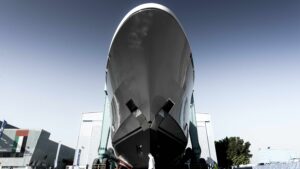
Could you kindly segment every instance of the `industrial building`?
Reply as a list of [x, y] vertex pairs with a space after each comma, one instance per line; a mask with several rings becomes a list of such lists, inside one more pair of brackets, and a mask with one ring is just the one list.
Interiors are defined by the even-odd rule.
[[278, 163], [299, 162], [300, 158], [300, 154], [297, 152], [292, 150], [286, 149], [282, 149], [270, 147], [265, 147], [267, 148], [260, 148], [257, 154], [256, 160], [258, 164]]
[[72, 164], [75, 151], [74, 149], [56, 142], [49, 139], [50, 133], [44, 130], [19, 129], [16, 127], [10, 125], [6, 125], [1, 138], [0, 143], [0, 165], [2, 168], [31, 168], [35, 168], [39, 169], [50, 168], [64, 169], [66, 165]]
[[[82, 113], [80, 130], [78, 140], [76, 151], [76, 154], [74, 158], [74, 165], [84, 169], [87, 168], [92, 168], [92, 165], [95, 159], [99, 157], [98, 153], [99, 151], [99, 147], [103, 122], [103, 112], [88, 112], [86, 113]], [[217, 162], [216, 152], [214, 142], [214, 138], [212, 125], [211, 118], [210, 114], [204, 113], [196, 113], [196, 122], [197, 126], [198, 136], [199, 143], [201, 147], [201, 157], [208, 161], [212, 161]], [[112, 147], [110, 140], [107, 140], [107, 147]], [[191, 146], [191, 143], [189, 141], [188, 146]]]
[[91, 168], [94, 160], [99, 157], [98, 156], [98, 150], [100, 142], [101, 134], [103, 113], [101, 112], [85, 112], [87, 113], [82, 113], [80, 129], [77, 145], [76, 152], [76, 154], [74, 158], [74, 164], [75, 166], [79, 166], [81, 168]]
[[211, 160], [217, 162], [217, 160], [215, 146], [214, 142], [215, 142], [213, 133], [213, 129], [212, 125], [211, 118], [210, 114], [206, 113], [196, 113], [196, 122], [197, 126], [198, 136], [199, 143], [201, 147], [201, 158], [203, 158], [209, 162]]

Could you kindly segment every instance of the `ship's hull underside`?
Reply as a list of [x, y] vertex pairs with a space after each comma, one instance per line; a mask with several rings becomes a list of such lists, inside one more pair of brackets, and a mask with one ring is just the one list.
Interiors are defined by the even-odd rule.
[[118, 144], [115, 144], [114, 148], [122, 157], [126, 157], [126, 160], [135, 168], [148, 168], [148, 163], [149, 159], [148, 154], [150, 153], [154, 156], [156, 168], [168, 168], [177, 163], [178, 161], [178, 154], [181, 154], [184, 150], [187, 142], [182, 142], [178, 140], [166, 133], [167, 132], [162, 130], [156, 131], [150, 128], [144, 131], [140, 129], [133, 132], [135, 133]]

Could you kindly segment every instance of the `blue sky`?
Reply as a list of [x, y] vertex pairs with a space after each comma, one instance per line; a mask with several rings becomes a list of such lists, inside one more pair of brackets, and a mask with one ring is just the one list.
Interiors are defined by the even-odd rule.
[[[300, 65], [300, 1], [254, 0], [231, 0], [225, 1], [152, 1], [160, 3], [170, 8], [176, 15], [182, 24], [190, 42], [194, 58], [196, 79], [194, 88], [197, 112], [211, 113], [214, 126], [215, 139], [220, 139], [226, 136], [239, 136], [251, 142], [252, 146], [252, 152], [256, 153], [258, 149], [269, 146], [280, 149], [288, 149], [300, 152], [300, 138], [296, 133], [300, 126]], [[104, 74], [108, 50], [113, 33], [121, 20], [130, 9], [147, 1], [28, 1], [1, 0], [0, 5], [0, 118], [22, 128], [43, 128], [51, 132], [53, 139], [60, 140], [71, 146], [75, 146], [79, 130], [80, 116], [82, 112], [102, 111], [104, 96], [103, 90], [105, 81]]]

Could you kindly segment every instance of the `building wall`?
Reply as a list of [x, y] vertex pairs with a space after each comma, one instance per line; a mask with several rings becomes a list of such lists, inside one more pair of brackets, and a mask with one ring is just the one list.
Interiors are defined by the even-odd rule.
[[100, 112], [87, 112], [89, 113], [84, 113], [82, 114], [80, 131], [76, 150], [77, 150], [76, 154], [74, 158], [74, 166], [75, 164], [76, 166], [79, 161], [79, 166], [86, 166], [88, 165], [90, 169], [94, 160], [94, 159], [98, 157], [98, 150], [100, 142], [102, 123], [103, 114]]
[[38, 140], [37, 141], [35, 149], [31, 160], [29, 164], [34, 166], [37, 165], [44, 165], [53, 166], [54, 163], [53, 162], [55, 158], [56, 148], [57, 150], [57, 144], [53, 143], [52, 141], [48, 141], [48, 139], [50, 135], [50, 133], [46, 132], [41, 132], [41, 133]]
[[[20, 167], [29, 166], [41, 168], [47, 168], [54, 165], [54, 161], [56, 157], [57, 148], [59, 144], [49, 139], [50, 133], [44, 130], [37, 130], [5, 129], [0, 143], [0, 162], [3, 167]], [[62, 169], [65, 167], [66, 161], [72, 160], [74, 156], [75, 150], [69, 147], [62, 145], [60, 149], [60, 153], [59, 155], [57, 168]]]
[[[0, 161], [3, 167], [4, 166], [24, 166], [29, 164], [36, 147], [37, 142], [41, 133], [41, 131], [35, 130], [27, 130], [29, 135], [25, 136], [21, 136], [22, 137], [21, 139], [19, 135], [18, 137], [16, 132], [21, 130], [11, 129], [5, 129], [1, 139], [0, 146]], [[25, 144], [25, 150], [19, 150], [22, 148], [22, 144]], [[19, 140], [22, 139], [22, 141]]]
[[207, 159], [210, 158], [214, 161], [217, 162], [217, 160], [215, 146], [214, 142], [215, 142], [213, 133], [213, 129], [210, 114], [204, 113], [196, 113], [196, 119], [198, 134], [199, 143], [201, 148], [201, 158]]

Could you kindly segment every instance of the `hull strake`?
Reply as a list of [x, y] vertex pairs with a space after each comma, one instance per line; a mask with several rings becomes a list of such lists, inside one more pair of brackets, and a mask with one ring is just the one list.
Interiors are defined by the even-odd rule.
[[191, 55], [191, 51], [186, 37], [179, 23], [174, 15], [165, 9], [151, 6], [139, 9], [126, 16], [126, 18], [118, 28], [114, 36], [109, 53], [106, 81], [109, 100], [111, 104], [112, 122], [112, 142], [117, 154], [120, 155], [136, 168], [147, 168], [148, 162], [148, 152], [154, 156], [157, 166], [164, 166], [174, 162], [183, 152], [187, 143], [189, 118], [189, 110], [194, 78], [194, 70]]

